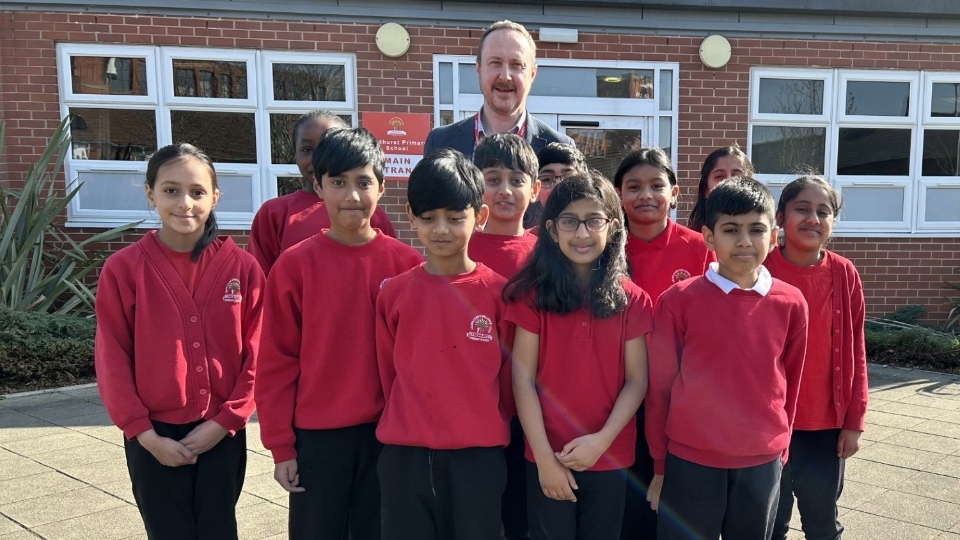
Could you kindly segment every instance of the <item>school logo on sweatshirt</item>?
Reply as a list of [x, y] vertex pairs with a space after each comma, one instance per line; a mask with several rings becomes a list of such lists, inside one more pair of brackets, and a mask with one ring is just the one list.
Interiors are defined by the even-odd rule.
[[672, 283], [677, 283], [681, 281], [685, 280], [691, 277], [691, 273], [684, 269], [678, 269], [673, 273], [672, 278]]
[[466, 333], [467, 337], [472, 340], [484, 342], [488, 342], [493, 340], [492, 330], [493, 326], [492, 320], [488, 317], [484, 315], [477, 315], [471, 320], [470, 331]]
[[230, 303], [239, 303], [242, 301], [241, 288], [241, 281], [237, 278], [232, 278], [225, 287], [225, 294], [223, 297], [223, 301]]

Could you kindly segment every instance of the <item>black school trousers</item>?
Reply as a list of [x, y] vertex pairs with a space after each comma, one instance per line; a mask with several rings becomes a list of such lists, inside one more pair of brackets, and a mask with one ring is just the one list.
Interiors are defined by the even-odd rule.
[[578, 488], [575, 492], [577, 502], [555, 500], [548, 497], [543, 493], [536, 464], [527, 462], [527, 479], [530, 529], [532, 540], [609, 540], [619, 538], [624, 508], [626, 470], [573, 472]]
[[506, 482], [506, 467], [502, 447], [477, 447], [449, 450], [438, 450], [421, 447], [386, 445], [381, 454], [378, 469], [382, 494], [382, 540], [495, 540], [500, 538], [501, 526], [501, 499]]
[[[171, 467], [163, 465], [135, 439], [124, 441], [125, 456], [132, 483], [133, 494], [150, 540], [234, 540], [238, 538], [235, 507], [242, 490], [246, 465], [246, 432], [242, 428], [233, 437], [227, 436], [207, 452], [199, 455], [196, 464]], [[152, 421], [154, 429], [160, 436], [180, 440], [202, 422], [186, 424], [171, 424]]]
[[721, 538], [733, 540], [770, 540], [778, 502], [782, 460], [778, 458], [757, 466], [734, 469], [726, 469], [703, 466], [677, 457], [668, 453], [658, 515], [658, 540], [717, 540]]
[[845, 461], [837, 455], [837, 445], [840, 429], [811, 431], [794, 431], [791, 440], [789, 458], [783, 470], [779, 505], [773, 535], [773, 540], [786, 540], [795, 496], [805, 538], [809, 540], [839, 540], [844, 529], [838, 520], [837, 502], [843, 490]]
[[657, 513], [652, 510], [646, 498], [649, 485], [654, 475], [654, 465], [645, 436], [645, 403], [642, 403], [637, 413], [636, 423], [637, 427], [637, 438], [635, 448], [635, 462], [628, 470], [623, 522], [620, 536], [620, 540], [656, 540]]
[[375, 468], [383, 445], [375, 437], [376, 422], [342, 428], [318, 430], [295, 429], [299, 484], [306, 491], [289, 494], [289, 539], [294, 540], [304, 539], [337, 540], [348, 537], [354, 540], [380, 540], [380, 488]]
[[502, 517], [504, 537], [509, 540], [530, 539], [527, 510], [526, 461], [524, 454], [525, 448], [524, 437], [522, 427], [518, 418], [513, 416], [510, 426], [511, 437], [509, 445], [504, 449], [507, 471], [507, 482], [502, 498]]

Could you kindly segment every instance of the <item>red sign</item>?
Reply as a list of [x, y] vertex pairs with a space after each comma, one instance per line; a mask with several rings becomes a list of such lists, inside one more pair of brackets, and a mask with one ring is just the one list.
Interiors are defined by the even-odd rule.
[[385, 155], [384, 175], [386, 179], [406, 181], [415, 165], [419, 162], [422, 157], [424, 143], [430, 130], [431, 122], [431, 115], [424, 113], [394, 113], [362, 112], [361, 125], [372, 133], [380, 143]]

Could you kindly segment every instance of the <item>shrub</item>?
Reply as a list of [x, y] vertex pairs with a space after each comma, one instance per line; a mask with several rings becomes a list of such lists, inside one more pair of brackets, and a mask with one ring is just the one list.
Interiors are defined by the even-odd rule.
[[907, 306], [882, 318], [869, 318], [865, 330], [866, 349], [868, 360], [872, 362], [922, 368], [939, 371], [960, 372], [960, 342], [955, 335], [913, 323], [926, 315], [926, 310], [921, 306]]
[[79, 379], [92, 377], [94, 373], [94, 341], [96, 324], [94, 319], [67, 315], [58, 315], [41, 312], [17, 312], [0, 305], [0, 382], [0, 394], [7, 390], [34, 387], [47, 387], [73, 384]]

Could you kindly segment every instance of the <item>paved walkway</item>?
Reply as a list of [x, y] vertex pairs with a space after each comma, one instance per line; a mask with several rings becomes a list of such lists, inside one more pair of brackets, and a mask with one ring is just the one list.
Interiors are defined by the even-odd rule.
[[[0, 540], [43, 539], [85, 539], [108, 540], [146, 537], [130, 491], [120, 432], [109, 422], [94, 387], [86, 386], [33, 395], [15, 396], [0, 400]], [[916, 370], [870, 366], [871, 407], [860, 453], [848, 462], [841, 520], [847, 528], [846, 540], [960, 540], [960, 376], [950, 376]], [[286, 493], [272, 480], [272, 459], [259, 443], [259, 425], [254, 421], [248, 429], [249, 454], [246, 483], [237, 510], [242, 539], [286, 539]], [[802, 538], [801, 532], [794, 530], [791, 538]]]

